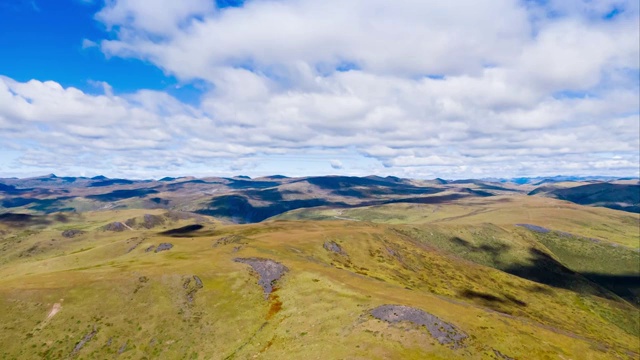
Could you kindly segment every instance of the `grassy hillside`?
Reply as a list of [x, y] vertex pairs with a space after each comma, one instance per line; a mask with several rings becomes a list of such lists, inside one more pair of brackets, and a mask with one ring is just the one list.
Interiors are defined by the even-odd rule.
[[403, 203], [345, 209], [322, 208], [302, 209], [286, 213], [274, 218], [291, 220], [306, 219], [324, 220], [333, 219], [340, 219], [356, 221], [367, 221], [388, 224], [443, 224], [476, 225], [490, 223], [505, 227], [512, 227], [517, 224], [531, 224], [584, 237], [597, 239], [607, 243], [617, 244], [634, 249], [640, 248], [640, 215], [603, 208], [586, 207], [549, 198], [518, 195], [479, 198], [466, 198], [433, 204], [403, 204]]
[[[328, 221], [271, 221], [247, 225], [227, 225], [208, 217], [155, 210], [132, 210], [89, 212], [61, 218], [55, 215], [1, 222], [0, 251], [0, 301], [5, 311], [0, 312], [0, 358], [60, 358], [99, 359], [115, 357], [126, 359], [165, 358], [221, 359], [274, 358], [362, 359], [547, 358], [635, 359], [638, 355], [638, 308], [613, 291], [580, 274], [566, 271], [571, 266], [587, 271], [595, 250], [576, 242], [558, 248], [559, 236], [542, 237], [528, 229], [507, 224], [506, 212], [494, 224], [486, 223], [486, 212], [468, 213], [468, 204], [439, 205], [443, 214], [430, 212], [436, 205], [401, 205], [344, 211], [338, 217], [364, 216], [369, 210], [374, 218], [385, 212], [395, 214], [392, 224], [335, 219]], [[435, 317], [463, 339], [455, 345], [432, 336], [426, 327], [406, 321], [395, 323], [373, 316], [386, 304], [407, 306]], [[237, 259], [258, 259], [250, 261], [275, 261], [288, 269], [265, 295], [258, 270]], [[547, 282], [545, 276], [525, 271], [537, 268], [541, 259], [554, 266], [550, 275], [561, 274], [568, 284]], [[629, 262], [611, 266], [604, 260], [596, 272], [622, 274], [637, 252], [626, 253]], [[562, 249], [587, 249], [570, 263]], [[616, 243], [631, 243], [633, 234], [623, 228]], [[593, 217], [617, 219], [616, 213], [598, 213]], [[572, 219], [557, 219], [553, 225], [571, 224]], [[576, 225], [577, 234], [593, 231]], [[608, 243], [594, 245], [618, 249]], [[163, 243], [173, 247], [160, 252]], [[409, 222], [399, 224], [400, 216]], [[203, 227], [185, 227], [197, 223]]]

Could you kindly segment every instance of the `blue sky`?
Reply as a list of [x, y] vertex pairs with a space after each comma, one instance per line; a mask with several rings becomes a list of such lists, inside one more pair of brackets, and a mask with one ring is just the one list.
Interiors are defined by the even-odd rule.
[[298, 0], [265, 1], [207, 0], [113, 0], [105, 1], [71, 0], [15, 0], [0, 2], [0, 176], [26, 176], [46, 173], [146, 177], [182, 175], [264, 175], [375, 174], [426, 178], [507, 177], [565, 174], [638, 176], [639, 128], [639, 55], [638, 4], [634, 1], [601, 0], [497, 1], [463, 1], [453, 4], [431, 1], [354, 0], [350, 2]]
[[107, 82], [120, 93], [134, 92], [140, 89], [149, 89], [166, 91], [186, 101], [196, 101], [199, 93], [195, 87], [188, 84], [180, 84], [176, 79], [150, 63], [138, 60], [115, 57], [108, 58], [97, 48], [83, 49], [83, 40], [107, 38], [111, 36], [104, 25], [94, 20], [94, 14], [100, 10], [100, 1], [95, 3], [78, 0], [44, 1], [16, 0], [4, 4], [0, 13], [0, 32], [9, 35], [0, 37], [0, 48], [4, 49], [5, 56], [0, 57], [0, 68], [3, 74], [19, 81], [26, 81], [34, 79], [55, 81], [66, 87], [72, 86], [89, 93], [94, 93], [100, 89], [95, 86], [96, 81]]

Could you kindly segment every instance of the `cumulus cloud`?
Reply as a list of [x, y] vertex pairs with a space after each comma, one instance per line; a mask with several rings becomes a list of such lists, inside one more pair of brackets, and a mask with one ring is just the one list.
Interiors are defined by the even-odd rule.
[[[137, 32], [141, 32], [159, 35], [166, 35], [179, 30], [183, 22], [193, 16], [206, 14], [213, 9], [213, 2], [208, 0], [184, 0], [180, 1], [166, 0], [111, 0], [106, 2], [104, 8], [96, 14], [96, 18], [110, 28], [117, 27], [128, 28], [133, 29]], [[125, 36], [124, 31], [121, 35]]]
[[0, 141], [25, 150], [18, 161], [34, 166], [52, 165], [47, 156], [65, 162], [100, 159], [125, 175], [204, 167], [216, 171], [253, 170], [257, 157], [276, 157], [288, 154], [327, 156], [333, 169], [342, 170], [342, 155], [378, 161], [349, 171], [416, 176], [493, 176], [554, 175], [560, 173], [638, 175], [639, 126], [638, 5], [632, 1], [466, 1], [449, 4], [440, 1], [406, 0], [391, 2], [384, 0], [325, 1], [320, 3], [312, 0], [252, 1], [241, 7], [219, 9], [209, 0], [170, 1], [110, 0], [96, 16], [113, 34], [98, 45], [107, 56], [144, 59], [185, 82], [198, 81], [211, 85], [197, 105], [187, 105], [163, 92], [143, 90], [123, 96], [101, 82], [105, 95], [91, 95], [52, 82], [0, 80]]

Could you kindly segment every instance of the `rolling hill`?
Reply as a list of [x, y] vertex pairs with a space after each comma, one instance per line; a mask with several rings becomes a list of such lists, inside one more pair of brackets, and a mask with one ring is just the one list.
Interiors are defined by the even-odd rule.
[[551, 359], [559, 358], [636, 359], [640, 354], [638, 342], [640, 298], [640, 219], [636, 213], [582, 205], [550, 197], [526, 195], [532, 188], [480, 181], [447, 183], [370, 176], [366, 178], [334, 177], [288, 178], [279, 176], [259, 179], [231, 178], [184, 178], [90, 186], [110, 179], [81, 179], [83, 186], [60, 180], [28, 180], [25, 187], [15, 180], [9, 182], [1, 200], [11, 202], [0, 215], [0, 306], [0, 357], [10, 359], [100, 359], [109, 358], [224, 359], [275, 358], [316, 359]]

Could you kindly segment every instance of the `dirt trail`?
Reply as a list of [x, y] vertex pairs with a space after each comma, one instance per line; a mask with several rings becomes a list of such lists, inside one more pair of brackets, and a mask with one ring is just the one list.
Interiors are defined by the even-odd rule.
[[334, 218], [341, 220], [355, 221], [359, 221], [361, 220], [350, 218], [342, 217], [338, 216], [334, 216]]
[[456, 216], [443, 218], [432, 221], [433, 223], [437, 223], [446, 222], [472, 216], [477, 215], [481, 213], [491, 212], [496, 210], [491, 209], [481, 208], [472, 211], [468, 213]]
[[135, 230], [123, 222], [121, 224], [128, 229], [132, 231]]
[[62, 308], [62, 302], [65, 300], [60, 298], [60, 302], [56, 303], [54, 303], [50, 311], [45, 319], [35, 327], [34, 331], [38, 331], [43, 329], [50, 321]]
[[356, 219], [340, 216], [344, 214], [344, 211], [342, 210], [335, 210], [335, 211], [337, 215], [334, 215], [333, 217], [340, 220], [357, 221], [361, 221], [358, 219]]
[[46, 320], [48, 320], [50, 319], [58, 313], [62, 308], [62, 307], [61, 303], [55, 303], [52, 308], [48, 315]]

